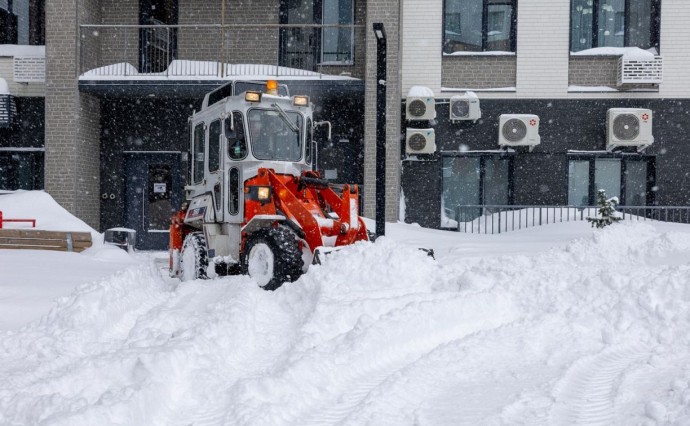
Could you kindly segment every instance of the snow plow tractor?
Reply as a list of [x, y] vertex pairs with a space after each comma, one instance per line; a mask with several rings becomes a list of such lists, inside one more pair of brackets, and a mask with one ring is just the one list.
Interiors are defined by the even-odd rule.
[[185, 201], [181, 209], [173, 215], [170, 231], [170, 274], [183, 280], [206, 278], [216, 275], [249, 274], [263, 289], [274, 290], [284, 283], [296, 280], [323, 251], [330, 251], [368, 238], [366, 226], [358, 214], [358, 187], [354, 185], [335, 185], [322, 178], [315, 169], [315, 144], [313, 140], [315, 126], [327, 125], [330, 134], [330, 122], [313, 122], [313, 109], [307, 96], [288, 96], [287, 88], [269, 80], [264, 89], [234, 92], [258, 83], [231, 83], [205, 95], [200, 113], [196, 111], [190, 119], [190, 137], [191, 141], [189, 183], [185, 188]]

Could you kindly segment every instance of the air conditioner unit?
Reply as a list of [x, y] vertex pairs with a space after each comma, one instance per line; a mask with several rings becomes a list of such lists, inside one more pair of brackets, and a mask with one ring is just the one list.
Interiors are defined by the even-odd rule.
[[431, 120], [436, 118], [435, 101], [433, 96], [426, 96], [424, 97], [408, 97], [406, 103], [406, 116], [407, 120]]
[[435, 133], [434, 129], [416, 129], [408, 128], [406, 131], [406, 154], [432, 154], [436, 152]]
[[457, 95], [450, 98], [450, 121], [467, 120], [478, 120], [481, 116], [480, 103], [478, 97], [473, 93], [469, 92], [463, 95]]
[[619, 146], [637, 146], [639, 152], [654, 142], [652, 131], [652, 119], [653, 115], [652, 110], [648, 109], [634, 108], [612, 108], [607, 111], [607, 150], [610, 151]]
[[530, 114], [502, 114], [499, 119], [499, 146], [506, 147], [529, 146], [531, 151], [535, 146], [540, 144], [539, 125], [539, 116]]

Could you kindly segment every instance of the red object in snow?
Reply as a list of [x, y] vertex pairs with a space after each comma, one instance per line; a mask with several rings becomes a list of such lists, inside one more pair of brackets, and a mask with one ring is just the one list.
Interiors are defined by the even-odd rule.
[[3, 216], [2, 211], [0, 211], [0, 229], [4, 228], [3, 227], [3, 223], [6, 222], [28, 222], [32, 224], [32, 227], [36, 228], [35, 227], [36, 220], [34, 219], [4, 219]]

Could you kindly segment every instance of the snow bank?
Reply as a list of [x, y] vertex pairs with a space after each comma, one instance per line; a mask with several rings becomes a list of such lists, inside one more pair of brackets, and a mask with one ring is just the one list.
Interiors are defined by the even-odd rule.
[[[14, 192], [0, 193], [0, 209], [3, 213], [4, 218], [31, 219], [36, 219], [36, 229], [60, 231], [91, 232], [94, 245], [102, 244], [103, 236], [85, 223], [74, 216], [56, 202], [49, 194], [42, 191], [26, 191], [20, 190]], [[18, 222], [2, 224], [4, 228], [31, 228], [31, 224]]]
[[[690, 317], [686, 313], [690, 297], [690, 230], [688, 226], [623, 222], [595, 232], [585, 223], [559, 224], [501, 235], [480, 236], [427, 230], [414, 226], [393, 225], [377, 243], [359, 243], [327, 256], [324, 264], [311, 268], [302, 278], [273, 292], [262, 291], [246, 276], [173, 284], [165, 282], [152, 265], [136, 265], [109, 279], [80, 287], [40, 321], [14, 333], [0, 332], [0, 424], [257, 425], [298, 425], [657, 424], [690, 424]], [[440, 252], [436, 262], [405, 240], [417, 241]], [[523, 247], [548, 234], [549, 246], [533, 252]]]

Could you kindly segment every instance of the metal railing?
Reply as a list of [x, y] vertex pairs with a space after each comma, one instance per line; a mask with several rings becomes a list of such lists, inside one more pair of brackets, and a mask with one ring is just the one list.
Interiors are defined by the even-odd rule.
[[[355, 61], [355, 48], [364, 44], [364, 25], [316, 24], [264, 24], [134, 25], [104, 25], [88, 24], [80, 26], [80, 46], [79, 73], [83, 78], [154, 77], [208, 77], [261, 76], [320, 77], [324, 74], [351, 73], [363, 68], [363, 64]], [[320, 41], [325, 31], [349, 31], [351, 38], [346, 51], [324, 52], [318, 55], [322, 48]]]
[[[498, 234], [523, 229], [555, 223], [578, 221], [586, 221], [588, 217], [598, 217], [598, 206], [545, 206], [523, 205], [462, 205], [455, 208], [457, 231], [468, 233]], [[616, 206], [617, 215], [624, 220], [655, 221], [690, 224], [690, 206]]]

